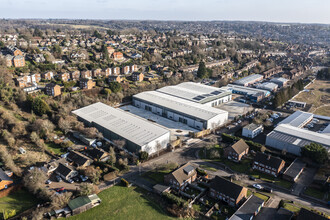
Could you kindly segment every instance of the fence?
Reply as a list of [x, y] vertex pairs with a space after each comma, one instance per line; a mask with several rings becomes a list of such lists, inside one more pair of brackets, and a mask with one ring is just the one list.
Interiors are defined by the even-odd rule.
[[211, 133], [211, 130], [209, 129], [205, 129], [207, 130], [203, 130], [198, 132], [189, 132], [189, 136], [193, 138], [197, 138], [202, 137]]

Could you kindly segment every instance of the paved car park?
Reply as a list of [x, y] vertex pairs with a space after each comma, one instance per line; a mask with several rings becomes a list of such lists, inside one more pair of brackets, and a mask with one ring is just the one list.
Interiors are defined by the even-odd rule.
[[242, 115], [248, 112], [253, 110], [254, 108], [250, 105], [243, 103], [235, 101], [229, 101], [231, 102], [223, 103], [218, 106], [215, 107], [226, 111], [229, 113], [229, 120], [233, 120], [236, 116]]

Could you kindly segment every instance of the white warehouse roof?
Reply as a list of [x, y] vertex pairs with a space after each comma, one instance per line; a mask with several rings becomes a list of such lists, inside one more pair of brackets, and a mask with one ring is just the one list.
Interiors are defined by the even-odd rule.
[[177, 112], [191, 116], [193, 118], [198, 118], [204, 120], [208, 120], [220, 114], [224, 114], [224, 115], [228, 114], [228, 112], [215, 108], [207, 106], [197, 103], [193, 102], [173, 96], [165, 94], [160, 92], [154, 91], [147, 91], [149, 92], [144, 92], [134, 95], [133, 98], [135, 98], [152, 103], [159, 106], [164, 106], [165, 108], [172, 109]]
[[71, 112], [74, 114], [87, 121], [91, 123], [93, 122], [126, 139], [140, 146], [144, 146], [157, 138], [170, 132], [170, 131], [156, 124], [154, 124], [144, 119], [119, 109], [111, 107], [105, 104], [99, 102], [79, 109]]
[[263, 79], [263, 75], [257, 74], [253, 74], [251, 75], [250, 75], [246, 77], [239, 79], [234, 82], [235, 84], [244, 85], [247, 83], [252, 83], [256, 81], [256, 80], [260, 80]]
[[198, 83], [189, 82], [185, 82], [174, 86], [167, 86], [157, 90], [159, 92], [174, 96], [185, 99], [190, 101], [197, 102], [203, 104], [216, 99], [219, 98], [230, 95], [232, 93], [228, 90], [226, 90], [210, 86], [205, 85]]
[[312, 120], [313, 116], [313, 114], [311, 113], [300, 111], [296, 111], [296, 112], [292, 114], [280, 122], [279, 125], [282, 124], [288, 124], [292, 126], [300, 128], [302, 127], [311, 120]]

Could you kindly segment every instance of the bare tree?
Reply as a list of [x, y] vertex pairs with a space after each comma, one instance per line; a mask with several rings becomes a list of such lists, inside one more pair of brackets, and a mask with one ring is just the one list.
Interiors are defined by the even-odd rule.
[[156, 147], [155, 145], [157, 153], [157, 154], [159, 158], [159, 154], [162, 149], [162, 146], [158, 140], [156, 143]]
[[72, 196], [72, 193], [70, 192], [66, 192], [64, 193], [55, 195], [52, 197], [51, 206], [52, 207], [54, 208], [52, 209], [57, 209], [64, 208], [69, 202]]
[[126, 146], [126, 141], [122, 139], [117, 139], [119, 140], [114, 140], [113, 142], [116, 146], [120, 148], [124, 148], [125, 144]]

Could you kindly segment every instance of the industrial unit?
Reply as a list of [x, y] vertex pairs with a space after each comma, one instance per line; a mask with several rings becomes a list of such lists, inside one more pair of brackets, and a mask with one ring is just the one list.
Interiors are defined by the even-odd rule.
[[152, 154], [161, 149], [166, 148], [170, 141], [170, 131], [156, 124], [150, 122], [144, 119], [119, 109], [113, 108], [105, 104], [98, 102], [74, 111], [72, 113], [78, 116], [78, 119], [88, 126], [92, 126], [98, 129], [103, 135], [107, 139], [111, 141], [118, 140], [124, 140], [126, 143], [125, 148], [132, 152], [137, 153], [140, 151], [145, 151]]
[[268, 82], [264, 82], [257, 86], [257, 88], [262, 89], [268, 90], [269, 91], [274, 92], [278, 89], [278, 85], [276, 83]]
[[153, 113], [175, 121], [180, 122], [189, 126], [200, 130], [205, 129], [212, 129], [219, 126], [223, 125], [228, 119], [228, 112], [215, 108], [195, 102], [190, 101], [160, 92], [156, 91], [150, 91], [146, 92], [143, 92], [133, 96], [133, 105], [139, 108], [142, 108]]
[[245, 86], [248, 86], [255, 83], [256, 82], [263, 80], [264, 76], [259, 74], [253, 74], [248, 76], [235, 81], [234, 84]]
[[228, 84], [227, 86], [223, 87], [221, 87], [222, 89], [229, 90], [233, 93], [235, 94], [239, 94], [244, 95], [246, 99], [248, 99], [253, 102], [258, 102], [267, 97], [270, 95], [270, 91], [265, 90], [261, 89], [252, 88], [238, 85]]
[[329, 153], [330, 149], [330, 136], [326, 134], [314, 132], [309, 130], [303, 129], [304, 126], [313, 119], [313, 114], [300, 111], [298, 111], [293, 114], [285, 119], [281, 122], [279, 124], [274, 130], [267, 135], [266, 140], [266, 145], [275, 148], [279, 150], [285, 150], [286, 152], [294, 154], [299, 156], [301, 153], [301, 148], [313, 142], [323, 145]]
[[232, 93], [231, 92], [227, 90], [214, 87], [205, 85], [198, 83], [189, 82], [185, 82], [174, 86], [167, 86], [157, 90], [156, 91], [163, 93], [180, 98], [187, 100], [205, 105], [211, 106], [213, 107], [229, 101], [230, 101], [232, 97]]

